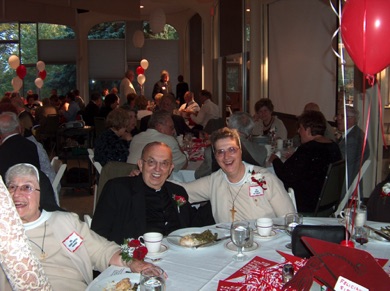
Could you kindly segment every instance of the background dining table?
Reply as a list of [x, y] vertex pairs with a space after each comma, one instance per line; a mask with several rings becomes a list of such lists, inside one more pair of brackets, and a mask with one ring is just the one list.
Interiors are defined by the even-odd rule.
[[[236, 252], [227, 248], [227, 244], [231, 243], [230, 239], [223, 240], [218, 243], [211, 246], [201, 247], [197, 249], [183, 247], [170, 243], [165, 237], [163, 243], [168, 249], [159, 255], [155, 255], [151, 258], [159, 258], [159, 260], [152, 262], [164, 269], [168, 275], [166, 283], [166, 290], [172, 291], [175, 290], [217, 290], [219, 281], [225, 279], [234, 273], [256, 256], [278, 263], [283, 263], [284, 259], [277, 251], [281, 251], [288, 254], [292, 254], [291, 250], [284, 246], [291, 241], [291, 237], [282, 230], [275, 230], [276, 234], [270, 238], [264, 239], [257, 235], [254, 235], [254, 242], [259, 246], [252, 251], [246, 252], [249, 260], [242, 262], [236, 262], [231, 259]], [[355, 247], [368, 252], [375, 258], [390, 259], [390, 241], [381, 241], [377, 239], [370, 238], [368, 243], [362, 246]], [[317, 218], [305, 217], [303, 223], [309, 225], [341, 225], [340, 220], [335, 218]], [[230, 224], [226, 223], [206, 227], [202, 228], [218, 232], [221, 236], [230, 235], [228, 228]], [[126, 268], [110, 267], [102, 273], [94, 280], [100, 280], [115, 273], [122, 273], [126, 271]], [[373, 222], [368, 221], [368, 225], [378, 229], [385, 226], [385, 223]], [[390, 274], [390, 261], [387, 261], [383, 269]], [[313, 284], [312, 290], [320, 290], [320, 285]], [[280, 224], [283, 222], [283, 218], [277, 218], [273, 221]], [[192, 229], [186, 229], [181, 231], [190, 233]]]

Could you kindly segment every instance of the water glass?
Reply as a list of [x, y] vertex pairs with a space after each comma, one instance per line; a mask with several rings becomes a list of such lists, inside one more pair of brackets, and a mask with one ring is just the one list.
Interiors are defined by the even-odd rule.
[[250, 239], [250, 235], [251, 231], [250, 225], [248, 221], [236, 221], [231, 224], [231, 227], [230, 232], [232, 241], [237, 247], [238, 252], [234, 257], [233, 255], [233, 260], [236, 261], [244, 261], [248, 258], [247, 256], [243, 254], [243, 249], [246, 244]]
[[140, 290], [143, 291], [165, 291], [166, 289], [164, 271], [160, 268], [156, 266], [154, 266], [141, 271], [140, 282]]
[[[285, 215], [285, 228], [287, 232], [287, 233], [291, 235], [292, 232], [296, 226], [302, 224], [303, 222], [303, 216], [302, 214], [294, 213], [290, 213]], [[293, 248], [292, 247], [291, 243], [287, 243], [285, 247], [289, 249]]]
[[366, 205], [362, 204], [361, 204], [356, 208], [355, 219], [355, 227], [362, 227], [366, 224], [367, 218], [367, 209]]

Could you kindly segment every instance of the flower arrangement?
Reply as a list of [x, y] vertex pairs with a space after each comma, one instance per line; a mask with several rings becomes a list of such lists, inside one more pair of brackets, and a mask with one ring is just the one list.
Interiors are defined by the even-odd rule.
[[180, 212], [180, 207], [187, 203], [187, 199], [186, 201], [185, 197], [179, 195], [173, 194], [172, 197], [173, 199], [176, 203], [179, 214]]
[[253, 170], [252, 170], [249, 183], [253, 183], [256, 184], [262, 188], [263, 190], [267, 190], [266, 186], [266, 182], [264, 177], [261, 173], [257, 173]]
[[384, 200], [385, 201], [387, 197], [390, 197], [390, 183], [387, 183], [383, 185], [382, 189], [381, 196]]
[[141, 260], [143, 260], [148, 252], [148, 251], [144, 244], [139, 240], [130, 238], [131, 239], [126, 239], [124, 240], [124, 244], [121, 245], [121, 256], [123, 261], [128, 262], [134, 259]]

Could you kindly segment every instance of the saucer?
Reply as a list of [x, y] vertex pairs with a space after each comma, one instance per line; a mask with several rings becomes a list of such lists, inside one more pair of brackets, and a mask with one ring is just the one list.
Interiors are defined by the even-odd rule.
[[[237, 248], [233, 243], [232, 241], [227, 241], [229, 242], [225, 243], [225, 248], [231, 251], [236, 252], [237, 252]], [[251, 247], [247, 248], [244, 247], [243, 252], [250, 252], [255, 250], [259, 248], [259, 244], [254, 241]]]
[[277, 235], [278, 237], [278, 232], [277, 232], [274, 230], [272, 230], [269, 236], [262, 236], [258, 234], [257, 230], [256, 229], [255, 236], [256, 234], [256, 239], [261, 240], [269, 240], [275, 238]]
[[158, 252], [148, 252], [146, 256], [146, 257], [153, 258], [161, 256], [163, 254], [168, 251], [169, 247], [167, 245], [163, 244], [161, 244], [160, 249]]

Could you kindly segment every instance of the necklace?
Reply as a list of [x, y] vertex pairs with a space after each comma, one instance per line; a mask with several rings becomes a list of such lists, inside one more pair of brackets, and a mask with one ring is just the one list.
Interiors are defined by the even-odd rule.
[[274, 117], [272, 115], [270, 122], [267, 124], [266, 125], [263, 121], [263, 124], [264, 128], [268, 128], [273, 122], [274, 121]]
[[44, 250], [44, 245], [46, 233], [46, 222], [45, 220], [44, 229], [44, 233], [42, 241], [42, 245], [40, 246], [36, 243], [30, 239], [27, 239], [41, 250], [41, 254], [40, 257], [41, 261], [45, 261], [46, 257], [46, 254]]
[[235, 202], [241, 190], [245, 183], [246, 182], [244, 182], [236, 193], [235, 194], [233, 199], [233, 195], [231, 191], [231, 185], [229, 185], [229, 192], [231, 196], [232, 200], [232, 208], [229, 210], [231, 213], [232, 222], [234, 222], [235, 217], [235, 213], [237, 212], [235, 209]]

